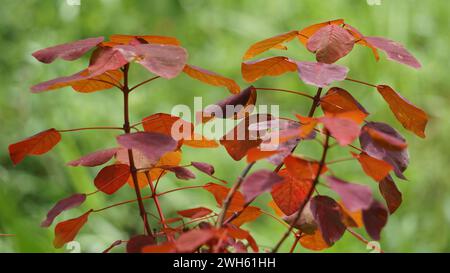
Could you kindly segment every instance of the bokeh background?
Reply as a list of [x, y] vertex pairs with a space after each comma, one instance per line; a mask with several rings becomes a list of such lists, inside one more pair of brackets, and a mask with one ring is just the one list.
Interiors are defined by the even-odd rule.
[[[16, 237], [0, 237], [0, 252], [51, 252], [68, 250], [55, 250], [52, 245], [53, 228], [40, 228], [39, 223], [56, 201], [75, 192], [90, 192], [94, 189], [93, 180], [98, 169], [68, 168], [64, 163], [89, 152], [114, 145], [114, 131], [64, 133], [62, 142], [48, 154], [38, 157], [30, 157], [14, 168], [7, 153], [7, 145], [35, 133], [53, 127], [61, 129], [88, 126], [120, 126], [122, 122], [122, 104], [120, 92], [114, 89], [90, 94], [80, 94], [68, 88], [36, 95], [29, 92], [29, 86], [48, 79], [71, 74], [85, 67], [87, 58], [72, 62], [57, 61], [51, 65], [40, 64], [29, 55], [35, 50], [59, 43], [90, 37], [120, 33], [176, 36], [190, 53], [189, 62], [235, 79], [242, 86], [246, 85], [240, 74], [241, 57], [249, 45], [266, 37], [331, 19], [342, 18], [367, 35], [384, 36], [401, 42], [423, 63], [423, 69], [417, 70], [386, 60], [385, 54], [377, 64], [368, 49], [357, 46], [350, 55], [338, 62], [350, 68], [350, 76], [367, 82], [388, 84], [429, 113], [430, 120], [425, 141], [405, 131], [395, 119], [382, 99], [373, 89], [351, 83], [337, 84], [351, 92], [371, 112], [371, 120], [387, 121], [404, 134], [409, 143], [411, 163], [406, 173], [408, 181], [395, 180], [405, 197], [402, 206], [390, 219], [382, 234], [381, 247], [388, 252], [450, 252], [450, 184], [448, 180], [450, 143], [449, 108], [449, 32], [450, 2], [439, 0], [381, 0], [381, 5], [370, 6], [366, 1], [317, 0], [242, 0], [238, 1], [176, 0], [159, 1], [117, 0], [81, 0], [81, 6], [71, 6], [62, 0], [23, 0], [19, 1], [2, 1], [0, 12], [0, 119], [1, 123], [0, 154], [0, 233], [12, 233]], [[229, 95], [225, 89], [208, 86], [182, 75], [172, 81], [158, 80], [134, 93], [131, 100], [132, 120], [136, 121], [153, 113], [170, 111], [172, 106], [178, 104], [193, 105], [193, 96], [202, 96], [204, 104], [212, 103]], [[99, 252], [118, 239], [126, 239], [142, 230], [135, 203], [91, 215], [89, 222], [77, 237], [83, 252]], [[194, 159], [215, 164], [217, 176], [233, 182], [246, 163], [233, 161], [221, 147], [208, 150], [184, 149], [183, 163]], [[174, 216], [176, 210], [205, 205], [216, 206], [210, 193], [197, 189], [166, 195], [161, 201], [167, 214]], [[259, 97], [260, 104], [279, 104], [283, 115], [292, 117], [294, 113], [306, 113], [309, 101], [287, 94], [264, 92]], [[246, 226], [262, 246], [273, 246], [284, 231], [284, 226], [262, 215], [257, 221]], [[69, 211], [58, 217], [57, 221], [78, 216], [89, 208], [100, 208], [118, 201], [134, 198], [131, 188], [125, 187], [113, 196], [95, 194], [79, 209]], [[266, 78], [257, 82], [255, 86], [287, 88], [313, 93], [314, 89], [301, 83], [296, 73], [276, 78]], [[350, 161], [333, 166], [336, 174], [345, 179], [371, 185], [376, 192], [377, 184], [365, 177], [356, 162]], [[346, 235], [327, 252], [368, 252], [365, 245], [350, 235]], [[264, 55], [283, 54], [302, 60], [313, 60], [313, 56], [294, 40], [288, 46], [288, 52], [270, 52]], [[178, 181], [168, 174], [161, 182], [161, 190], [184, 185], [203, 184], [212, 180], [200, 174], [195, 181]], [[317, 145], [312, 142], [302, 146], [298, 153], [317, 156]], [[148, 77], [143, 69], [133, 66], [132, 77], [135, 83]], [[330, 157], [337, 158], [348, 155], [346, 149], [334, 149]], [[269, 212], [267, 205], [268, 195], [257, 200]], [[262, 162], [254, 169], [270, 167]], [[154, 211], [153, 203], [146, 203], [147, 207]], [[288, 250], [289, 241], [282, 250]]]

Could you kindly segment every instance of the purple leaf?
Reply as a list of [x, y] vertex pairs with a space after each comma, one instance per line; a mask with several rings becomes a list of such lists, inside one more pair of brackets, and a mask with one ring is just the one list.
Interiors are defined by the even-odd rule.
[[70, 76], [66, 76], [54, 79], [40, 83], [31, 87], [32, 94], [33, 93], [37, 93], [57, 88], [61, 86], [65, 86], [69, 83], [88, 79], [94, 77], [94, 76], [87, 75], [89, 76], [84, 75], [85, 70], [76, 73]]
[[188, 55], [186, 50], [181, 47], [172, 45], [154, 44], [137, 44], [133, 45], [122, 45], [114, 47], [130, 62], [135, 61], [140, 64], [153, 73], [164, 78], [170, 79], [175, 77], [180, 73], [181, 73], [187, 61]]
[[246, 202], [252, 200], [264, 192], [271, 190], [273, 185], [283, 181], [283, 178], [271, 171], [265, 170], [261, 170], [253, 173], [245, 179], [242, 186], [242, 190], [245, 196]]
[[140, 253], [143, 247], [145, 246], [152, 245], [156, 244], [156, 240], [153, 236], [145, 235], [138, 235], [131, 237], [127, 243], [126, 248], [126, 252], [129, 253]]
[[328, 196], [320, 195], [321, 196], [316, 196], [311, 199], [310, 204], [311, 211], [318, 225], [321, 232], [326, 243], [330, 245], [340, 239], [344, 233], [346, 229], [345, 225], [341, 222], [342, 214], [339, 204], [329, 197]]
[[296, 61], [300, 79], [307, 84], [313, 85], [319, 87], [326, 87], [334, 81], [341, 81], [345, 79], [349, 70], [347, 67], [342, 66], [334, 64], [329, 64], [314, 62], [302, 62]]
[[345, 206], [348, 210], [353, 211], [368, 209], [372, 202], [373, 198], [371, 190], [369, 186], [350, 183], [346, 182], [335, 177], [327, 176], [326, 178], [332, 190], [336, 192], [340, 195]]
[[347, 30], [340, 26], [336, 25], [329, 25], [320, 29], [309, 38], [306, 46], [309, 51], [316, 53], [316, 60], [319, 62], [326, 63], [330, 64], [335, 62], [341, 58], [347, 55], [353, 48], [355, 42], [354, 38]]
[[77, 207], [81, 204], [86, 200], [86, 195], [84, 194], [78, 194], [78, 193], [66, 198], [61, 200], [57, 202], [54, 206], [47, 214], [47, 216], [45, 220], [41, 222], [41, 227], [49, 227], [53, 222], [56, 217], [61, 213], [66, 210]]
[[362, 216], [365, 227], [368, 234], [370, 235], [372, 239], [376, 240], [380, 240], [380, 235], [382, 228], [387, 224], [388, 213], [384, 206], [380, 202], [373, 200], [372, 204], [367, 210], [363, 210]]
[[[238, 109], [239, 106], [243, 108], [247, 105], [250, 100], [252, 96], [256, 95], [256, 89], [252, 86], [250, 86], [239, 93], [238, 93], [228, 97], [220, 101], [215, 104], [207, 106], [204, 110], [203, 114], [208, 116], [212, 116], [220, 118], [229, 118], [235, 115], [236, 111], [227, 111], [227, 108], [234, 110], [234, 108]], [[217, 109], [221, 109], [221, 113], [218, 113]]]
[[388, 56], [388, 59], [410, 66], [417, 69], [421, 68], [421, 65], [417, 59], [403, 47], [400, 43], [387, 39], [380, 37], [363, 37], [367, 42], [377, 48], [386, 52]]
[[96, 76], [108, 71], [115, 70], [120, 68], [127, 64], [128, 62], [119, 51], [109, 47], [103, 47], [96, 49], [93, 53], [91, 57], [90, 62], [88, 69], [90, 77]]
[[205, 173], [209, 175], [213, 175], [215, 171], [213, 166], [207, 163], [201, 162], [191, 162], [192, 166], [199, 170], [200, 171]]
[[185, 180], [194, 179], [196, 178], [195, 174], [193, 173], [188, 169], [184, 167], [176, 166], [177, 167], [171, 167], [166, 169], [172, 172], [174, 172], [177, 178]]
[[79, 58], [92, 48], [96, 46], [105, 39], [102, 37], [97, 37], [95, 38], [90, 38], [69, 43], [63, 44], [58, 45], [40, 50], [37, 51], [32, 54], [35, 58], [41, 62], [46, 63], [52, 63], [55, 59], [60, 58], [69, 61], [75, 60]]
[[405, 140], [397, 131], [387, 124], [379, 122], [368, 122], [361, 130], [361, 134], [359, 138], [360, 143], [363, 150], [369, 155], [373, 157], [378, 159], [383, 160], [390, 164], [394, 167], [394, 171], [397, 177], [404, 179], [406, 179], [403, 174], [407, 167], [409, 163], [409, 157], [407, 149], [398, 150], [388, 149], [379, 143], [371, 137], [367, 130], [364, 130], [365, 127], [372, 128], [390, 136], [398, 140], [398, 141], [405, 142]]
[[117, 152], [120, 148], [109, 148], [111, 149], [106, 149], [97, 151], [84, 156], [76, 160], [67, 163], [67, 165], [72, 166], [83, 166], [92, 167], [101, 165], [105, 163], [111, 159]]
[[163, 134], [152, 132], [135, 132], [137, 133], [125, 134], [121, 135], [116, 138], [119, 144], [128, 149], [135, 149], [139, 151], [153, 163], [155, 163], [167, 152], [175, 150], [177, 146], [177, 142], [171, 137]]

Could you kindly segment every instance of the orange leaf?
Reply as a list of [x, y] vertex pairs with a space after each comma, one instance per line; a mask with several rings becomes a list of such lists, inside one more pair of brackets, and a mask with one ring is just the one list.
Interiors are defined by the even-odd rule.
[[[115, 83], [120, 82], [121, 78], [123, 77], [123, 73], [119, 70], [112, 70], [99, 75], [90, 79], [76, 81], [66, 84], [71, 86], [75, 90], [79, 92], [85, 93], [89, 93], [98, 91], [112, 88], [114, 86], [105, 82]], [[89, 74], [87, 69], [80, 74], [83, 76], [88, 76]]]
[[280, 152], [280, 151], [273, 150], [275, 151], [263, 151], [258, 147], [254, 147], [250, 149], [249, 149], [247, 153], [247, 162], [249, 163], [257, 161], [271, 156]]
[[302, 203], [306, 201], [306, 198], [312, 186], [312, 180], [309, 179], [305, 180], [301, 180], [297, 179], [290, 175], [286, 169], [282, 169], [278, 174], [284, 178], [283, 181], [274, 185], [271, 193], [274, 201], [284, 214], [288, 216], [296, 212], [299, 208]]
[[363, 153], [359, 154], [359, 155], [352, 152], [352, 156], [356, 158], [359, 162], [362, 168], [365, 173], [376, 181], [379, 181], [386, 177], [393, 168], [390, 164], [382, 160], [372, 157], [365, 153]]
[[421, 109], [417, 107], [404, 98], [390, 87], [386, 85], [378, 85], [377, 89], [383, 97], [396, 117], [398, 121], [402, 124], [404, 128], [413, 132], [420, 137], [424, 138], [425, 136], [424, 130], [428, 121], [427, 114]]
[[116, 34], [110, 36], [110, 43], [107, 42], [102, 44], [105, 45], [126, 44], [135, 39], [142, 40], [143, 40], [149, 43], [159, 44], [174, 45], [180, 45], [180, 43], [177, 38], [172, 37], [162, 36], [140, 35], [128, 35]]
[[305, 248], [316, 251], [319, 251], [331, 247], [325, 241], [319, 229], [318, 229], [312, 234], [303, 234], [299, 241], [301, 245]]
[[290, 41], [298, 35], [298, 31], [290, 31], [261, 41], [254, 44], [247, 50], [243, 58], [245, 60], [252, 58], [257, 55], [262, 53], [273, 48], [279, 48], [279, 47], [282, 43]]
[[178, 211], [177, 213], [182, 216], [185, 217], [193, 219], [204, 217], [212, 212], [213, 211], [209, 209], [204, 207], [197, 207], [199, 208], [195, 208], [184, 210]]
[[[210, 182], [204, 185], [203, 188], [211, 193], [214, 197], [219, 206], [222, 206], [224, 200], [227, 196], [230, 189], [224, 186]], [[245, 203], [245, 201], [244, 197], [242, 193], [238, 191], [236, 191], [230, 203], [230, 205], [228, 209], [228, 212], [234, 212], [242, 210], [243, 207]]]
[[[286, 167], [286, 169], [292, 177], [298, 180], [314, 180], [316, 176], [319, 169], [319, 162], [311, 162], [295, 156], [289, 155], [284, 159], [284, 163]], [[327, 171], [327, 167], [324, 165], [321, 170], [321, 174]]]
[[350, 25], [346, 24], [345, 23], [344, 28], [346, 28], [355, 39], [357, 44], [368, 47], [372, 50], [374, 56], [377, 61], [379, 60], [379, 56], [377, 48], [375, 47], [371, 44], [365, 39], [364, 40], [364, 35], [360, 33], [357, 29]]
[[112, 194], [121, 188], [127, 181], [130, 175], [130, 167], [125, 164], [115, 164], [103, 168], [97, 175], [94, 180], [94, 183], [97, 189], [107, 194]]
[[194, 148], [216, 148], [220, 145], [214, 140], [210, 140], [203, 136], [202, 135], [194, 134], [194, 135], [193, 139], [185, 139], [183, 140], [183, 144]]
[[406, 148], [407, 148], [407, 143], [402, 139], [393, 136], [378, 130], [369, 127], [365, 127], [364, 129], [370, 136], [374, 142], [387, 149], [392, 150], [402, 150]]
[[[182, 157], [182, 151], [175, 151], [173, 152], [169, 152], [164, 155], [154, 167], [150, 170], [149, 175], [150, 179], [153, 181], [157, 180], [160, 176], [164, 176], [168, 172], [164, 169], [157, 167], [159, 166], [163, 166], [167, 167], [172, 166], [177, 166], [180, 164]], [[141, 189], [148, 185], [148, 179], [145, 172], [137, 172], [138, 184]], [[133, 178], [130, 176], [127, 182], [131, 188], [134, 188]], [[135, 159], [137, 155], [135, 151], [132, 152]], [[151, 166], [142, 166], [144, 168]]]
[[298, 38], [302, 44], [306, 45], [307, 42], [310, 37], [320, 29], [328, 25], [339, 25], [344, 23], [344, 20], [342, 19], [336, 19], [338, 20], [334, 20], [316, 24], [309, 26], [299, 31]]
[[194, 66], [186, 64], [183, 70], [184, 73], [193, 78], [208, 84], [215, 86], [223, 86], [227, 88], [231, 93], [235, 94], [240, 92], [240, 88], [238, 84], [233, 80], [220, 75], [210, 71]]
[[276, 215], [280, 217], [281, 218], [285, 217], [286, 216], [273, 200], [271, 200], [268, 202], [268, 206], [270, 206], [272, 208]]
[[317, 119], [309, 117], [306, 117], [296, 114], [296, 116], [299, 120], [301, 124], [299, 136], [302, 138], [307, 138], [313, 131], [318, 122]]
[[19, 142], [9, 145], [9, 153], [11, 159], [15, 165], [19, 163], [28, 155], [40, 155], [45, 153], [52, 149], [60, 140], [61, 136], [59, 132], [53, 128], [47, 130], [34, 135]]
[[348, 227], [356, 227], [358, 228], [363, 227], [362, 212], [362, 210], [351, 211], [347, 209], [344, 205], [342, 201], [337, 202], [340, 206], [342, 214], [342, 222]]
[[55, 237], [53, 243], [56, 248], [60, 248], [66, 243], [72, 241], [80, 230], [88, 220], [88, 217], [92, 210], [89, 211], [77, 218], [75, 218], [58, 223], [55, 228]]
[[288, 58], [279, 56], [248, 62], [242, 62], [241, 69], [244, 80], [248, 82], [253, 82], [264, 76], [277, 76], [289, 72], [297, 71], [297, 65], [289, 60]]
[[325, 96], [321, 97], [321, 107], [325, 115], [325, 116], [340, 117], [345, 117], [350, 118], [359, 124], [365, 119], [368, 115], [367, 111], [359, 104], [357, 100], [353, 98], [351, 94], [345, 90], [337, 87], [334, 87], [329, 89]]
[[[238, 227], [248, 222], [250, 222], [256, 220], [262, 213], [260, 208], [252, 206], [248, 206], [248, 207], [244, 209], [238, 217], [232, 221], [230, 222], [234, 225]], [[227, 218], [229, 218], [233, 213], [232, 211], [228, 211], [226, 217]]]
[[[157, 113], [142, 119], [142, 124], [145, 132], [151, 132], [160, 133], [165, 135], [172, 136], [172, 130], [175, 130], [176, 134], [180, 133], [183, 137], [189, 138], [192, 136], [194, 129], [193, 124], [182, 119], [176, 116], [173, 116], [169, 114], [163, 113]], [[174, 128], [172, 127], [177, 126]]]

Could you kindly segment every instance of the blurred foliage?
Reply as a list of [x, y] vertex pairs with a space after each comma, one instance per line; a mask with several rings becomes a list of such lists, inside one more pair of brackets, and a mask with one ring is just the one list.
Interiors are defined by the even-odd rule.
[[[53, 252], [53, 228], [41, 229], [38, 224], [56, 201], [75, 192], [91, 192], [94, 188], [92, 181], [98, 169], [68, 168], [64, 163], [97, 149], [115, 145], [114, 132], [81, 132], [63, 135], [63, 141], [51, 152], [43, 156], [28, 158], [16, 168], [12, 166], [7, 153], [8, 144], [45, 129], [122, 124], [122, 104], [120, 92], [112, 90], [90, 94], [79, 94], [67, 88], [35, 95], [29, 93], [29, 87], [35, 83], [81, 70], [86, 64], [87, 58], [74, 62], [57, 61], [50, 66], [39, 63], [29, 55], [35, 50], [56, 44], [84, 38], [117, 33], [128, 34], [150, 34], [176, 36], [190, 52], [189, 62], [235, 79], [244, 87], [240, 71], [241, 57], [249, 45], [264, 38], [326, 20], [342, 18], [368, 35], [389, 37], [402, 43], [422, 61], [423, 69], [417, 71], [387, 60], [384, 55], [378, 64], [367, 48], [358, 47], [339, 63], [349, 66], [351, 77], [369, 82], [389, 84], [406, 97], [427, 111], [431, 117], [425, 141], [404, 131], [375, 90], [351, 83], [338, 84], [350, 91], [371, 113], [371, 120], [385, 120], [404, 133], [409, 142], [411, 163], [406, 173], [408, 181], [396, 181], [404, 195], [403, 205], [390, 219], [382, 235], [381, 246], [386, 252], [450, 252], [450, 187], [448, 171], [450, 145], [449, 102], [448, 59], [450, 2], [439, 0], [422, 1], [398, 0], [382, 0], [381, 6], [369, 6], [366, 1], [266, 0], [215, 1], [195, 0], [140, 1], [136, 0], [81, 0], [81, 6], [71, 6], [62, 0], [23, 0], [18, 1], [2, 1], [0, 12], [0, 81], [1, 85], [0, 112], [2, 131], [0, 161], [0, 233], [13, 233], [16, 237], [0, 238], [0, 252]], [[170, 112], [172, 106], [178, 104], [193, 105], [193, 96], [202, 96], [204, 105], [214, 102], [228, 95], [226, 90], [205, 85], [182, 75], [172, 81], [158, 80], [133, 93], [131, 104], [133, 121], [156, 112]], [[84, 252], [101, 251], [116, 239], [126, 239], [142, 230], [136, 204], [129, 204], [91, 216], [88, 223], [77, 238]], [[223, 148], [211, 150], [196, 150], [184, 148], [184, 160], [208, 161], [216, 166], [217, 176], [233, 182], [246, 162], [231, 161]], [[215, 206], [211, 196], [199, 189], [170, 194], [160, 199], [169, 216], [180, 209], [204, 205]], [[306, 113], [309, 101], [286, 94], [265, 92], [258, 97], [261, 104], [279, 104], [282, 114], [293, 117], [293, 113]], [[272, 246], [284, 231], [284, 227], [263, 215], [259, 220], [248, 226], [262, 246]], [[133, 198], [133, 191], [126, 187], [114, 196], [94, 195], [81, 208], [64, 213], [56, 221], [77, 216], [89, 208], [99, 208], [118, 201]], [[267, 78], [257, 81], [258, 86], [289, 88], [313, 93], [314, 89], [301, 83], [293, 73], [275, 79]], [[365, 177], [356, 162], [345, 162], [335, 166], [337, 175], [349, 180], [370, 184], [376, 191], [377, 185]], [[343, 239], [328, 252], [367, 252], [366, 246], [347, 234]], [[211, 180], [200, 174], [195, 182], [178, 182], [170, 174], [161, 182], [161, 190], [191, 183], [202, 184]], [[286, 54], [297, 59], [312, 60], [312, 56], [296, 41], [292, 41]], [[312, 142], [301, 146], [299, 153], [317, 156], [317, 145]], [[140, 67], [132, 66], [132, 78], [136, 82], [149, 77]], [[336, 149], [330, 155], [335, 158], [347, 156], [347, 152]], [[260, 198], [260, 204], [266, 208], [268, 196]], [[291, 244], [286, 242], [283, 251]], [[270, 165], [258, 164], [261, 168]], [[154, 210], [152, 203], [146, 204]]]

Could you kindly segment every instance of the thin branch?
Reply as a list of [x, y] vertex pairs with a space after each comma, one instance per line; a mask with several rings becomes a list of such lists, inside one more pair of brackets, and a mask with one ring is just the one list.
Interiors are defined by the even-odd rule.
[[325, 164], [328, 165], [329, 165], [337, 163], [342, 162], [353, 160], [355, 160], [355, 158], [353, 157], [349, 157], [345, 158], [342, 158], [330, 161]]
[[231, 203], [231, 201], [234, 195], [241, 185], [244, 180], [244, 179], [251, 169], [254, 166], [255, 162], [251, 162], [253, 163], [248, 164], [241, 174], [238, 178], [237, 181], [228, 193], [227, 196], [223, 202], [223, 208], [218, 218], [217, 224], [219, 227], [223, 225], [225, 219], [224, 218], [229, 207]]
[[156, 76], [151, 78], [150, 78], [140, 83], [129, 89], [130, 92], [139, 87], [156, 79], [160, 78], [160, 76]]
[[157, 195], [155, 196], [160, 196], [170, 193], [174, 192], [188, 189], [202, 188], [205, 186], [201, 185], [196, 185], [198, 186], [189, 186], [177, 188], [163, 192], [155, 194]]
[[295, 236], [296, 238], [289, 252], [289, 253], [293, 253], [297, 245], [301, 238], [301, 233], [297, 234], [296, 232]]
[[[352, 229], [347, 227], [346, 229], [349, 233], [360, 241], [367, 245], [370, 243], [370, 242], [363, 237]], [[375, 247], [373, 248], [381, 253], [385, 253], [384, 252], [381, 248]]]
[[324, 166], [325, 166], [325, 162], [327, 154], [329, 141], [330, 137], [329, 138], [329, 134], [327, 131], [326, 135], [324, 147], [321, 160], [320, 160], [318, 169], [311, 188], [308, 193], [305, 199], [302, 203], [298, 211], [296, 218], [295, 218], [290, 226], [289, 230], [285, 233], [281, 239], [274, 248], [273, 251], [275, 253], [277, 252], [283, 243], [287, 238], [294, 227], [293, 225], [298, 222], [307, 203], [310, 199], [319, 180], [320, 175]]
[[376, 88], [378, 86], [373, 84], [372, 84], [362, 81], [349, 78], [346, 78], [345, 80], [361, 84], [372, 87]]
[[123, 127], [119, 127], [103, 126], [99, 126], [95, 127], [86, 127], [70, 129], [56, 130], [61, 133], [68, 132], [80, 131], [87, 130], [123, 130]]
[[289, 90], [287, 89], [273, 88], [257, 87], [254, 89], [259, 90], [274, 91], [278, 92], [282, 92], [294, 94], [309, 98], [314, 100], [314, 96], [312, 96], [304, 92]]

